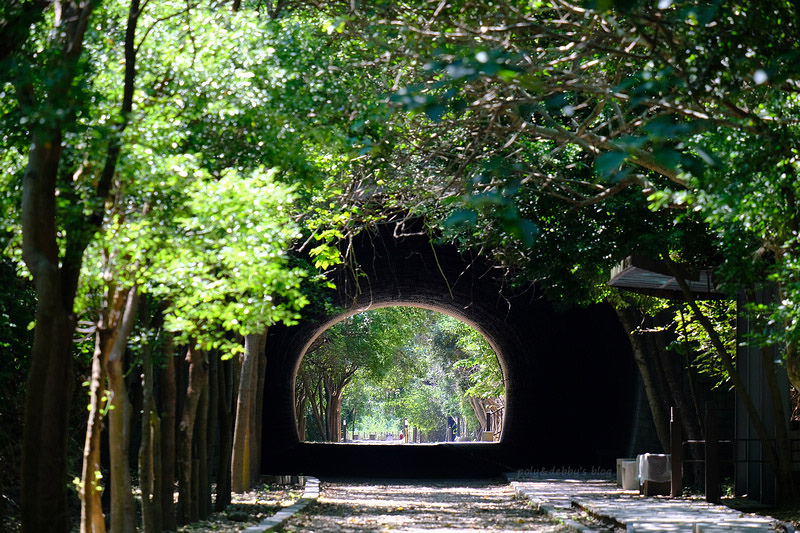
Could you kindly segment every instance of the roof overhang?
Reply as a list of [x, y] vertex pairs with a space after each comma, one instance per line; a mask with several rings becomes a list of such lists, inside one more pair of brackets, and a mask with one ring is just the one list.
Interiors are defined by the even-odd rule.
[[[671, 270], [664, 261], [643, 256], [633, 255], [628, 257], [612, 269], [611, 276], [608, 285], [614, 287], [660, 298], [684, 300], [683, 292]], [[694, 295], [696, 299], [722, 299], [727, 296], [716, 288], [709, 271], [703, 270], [692, 271], [681, 265], [676, 265], [681, 275]]]

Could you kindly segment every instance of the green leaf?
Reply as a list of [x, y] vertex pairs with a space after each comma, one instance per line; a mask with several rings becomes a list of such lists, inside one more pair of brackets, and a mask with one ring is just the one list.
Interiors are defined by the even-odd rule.
[[450, 214], [444, 224], [449, 227], [456, 226], [461, 226], [465, 225], [474, 226], [477, 220], [478, 215], [476, 211], [465, 209], [459, 209]]
[[619, 171], [622, 165], [630, 155], [626, 152], [620, 151], [611, 151], [600, 155], [595, 160], [595, 168], [600, 175], [607, 178]]

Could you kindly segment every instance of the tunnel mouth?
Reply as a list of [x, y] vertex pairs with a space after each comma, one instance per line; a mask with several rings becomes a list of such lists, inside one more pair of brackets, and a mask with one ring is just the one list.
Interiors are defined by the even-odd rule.
[[[519, 470], [574, 468], [611, 468], [618, 457], [629, 457], [635, 440], [647, 432], [636, 429], [641, 412], [630, 341], [614, 310], [607, 303], [572, 309], [554, 305], [536, 285], [510, 288], [501, 272], [481, 257], [435, 241], [423, 232], [399, 236], [383, 225], [374, 232], [353, 239], [353, 264], [330, 274], [335, 285], [326, 296], [325, 305], [308, 312], [294, 324], [270, 326], [266, 344], [267, 359], [262, 414], [261, 464], [263, 473], [377, 477], [386, 476], [473, 476]], [[300, 364], [309, 347], [330, 326], [355, 313], [390, 306], [410, 306], [435, 310], [463, 321], [485, 337], [498, 358], [505, 384], [505, 406], [501, 438], [498, 443], [443, 443], [431, 446], [395, 446], [302, 442], [297, 433], [295, 384]]]
[[428, 303], [393, 301], [373, 304], [339, 313], [323, 322], [309, 338], [297, 363], [293, 377], [295, 430], [300, 444], [393, 447], [399, 445], [412, 445], [426, 448], [443, 443], [493, 445], [501, 439], [507, 401], [505, 369], [494, 342], [463, 314]]

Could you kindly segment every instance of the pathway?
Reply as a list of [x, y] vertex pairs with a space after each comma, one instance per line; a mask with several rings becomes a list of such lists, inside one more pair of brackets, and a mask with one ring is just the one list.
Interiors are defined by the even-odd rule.
[[740, 512], [721, 505], [713, 505], [698, 499], [672, 499], [664, 497], [642, 497], [635, 491], [626, 491], [618, 488], [614, 482], [584, 479], [560, 479], [544, 477], [536, 479], [509, 477], [517, 492], [526, 496], [551, 517], [569, 520], [577, 507], [612, 524], [623, 525], [628, 533], [657, 531], [662, 532], [708, 532], [727, 531], [760, 532], [787, 531], [784, 525], [770, 518]]
[[343, 480], [334, 482], [322, 482], [320, 498], [284, 523], [283, 531], [301, 532], [402, 531], [491, 531], [495, 532], [514, 531], [550, 532], [565, 531], [562, 526], [557, 526], [535, 510], [529, 502], [515, 497], [515, 490], [507, 483], [483, 480], [390, 480], [350, 481]]

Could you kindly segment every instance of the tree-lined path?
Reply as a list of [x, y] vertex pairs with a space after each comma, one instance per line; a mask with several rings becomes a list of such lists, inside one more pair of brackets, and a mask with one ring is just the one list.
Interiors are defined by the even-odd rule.
[[531, 531], [552, 532], [565, 530], [541, 515], [526, 501], [515, 498], [514, 489], [506, 483], [484, 480], [374, 480], [366, 481], [338, 480], [334, 482], [323, 482], [319, 500], [287, 521], [283, 531], [332, 531], [339, 532], [362, 531], [412, 530], [423, 531]]
[[[800, 420], [800, 357], [800, 13], [790, 0], [546, 0], [422, 0], [359, 2], [348, 0], [1, 0], [0, 5], [0, 532], [161, 533], [227, 511], [235, 495], [254, 489], [260, 475], [481, 477], [560, 464], [612, 469], [617, 458], [673, 450], [671, 420], [689, 443], [737, 440], [734, 493], [766, 503], [800, 504], [791, 427]], [[337, 442], [356, 427], [366, 433], [367, 410], [345, 402], [358, 389], [353, 367], [328, 365], [347, 349], [349, 360], [367, 360], [361, 331], [381, 329], [385, 350], [372, 374], [389, 378], [377, 394], [393, 402], [414, 398], [391, 415], [394, 427], [475, 439], [432, 446], [366, 446]], [[480, 385], [482, 357], [455, 358], [463, 334], [437, 366], [420, 357], [423, 337], [405, 318], [379, 327], [358, 314], [395, 306], [439, 312], [483, 335], [500, 367]], [[416, 412], [422, 405], [439, 409], [426, 429]], [[697, 470], [674, 488], [696, 490], [702, 478]], [[443, 392], [453, 368], [464, 373], [459, 386]], [[434, 369], [415, 381], [405, 369], [414, 365]], [[396, 344], [401, 323], [415, 343]]]

